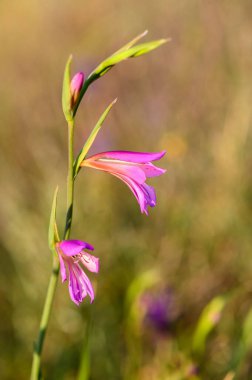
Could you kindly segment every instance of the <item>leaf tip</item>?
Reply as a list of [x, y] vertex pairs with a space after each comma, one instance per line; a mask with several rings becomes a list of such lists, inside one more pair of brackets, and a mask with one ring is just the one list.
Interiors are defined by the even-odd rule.
[[165, 38], [161, 40], [162, 45], [163, 44], [169, 42], [173, 41], [172, 40], [172, 38], [170, 37], [166, 38]]

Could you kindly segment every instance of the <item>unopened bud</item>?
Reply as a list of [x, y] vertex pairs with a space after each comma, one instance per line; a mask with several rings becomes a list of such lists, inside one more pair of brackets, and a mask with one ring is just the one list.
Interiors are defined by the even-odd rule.
[[78, 98], [84, 82], [84, 73], [82, 72], [77, 72], [72, 79], [70, 84], [71, 100], [71, 108], [73, 108]]

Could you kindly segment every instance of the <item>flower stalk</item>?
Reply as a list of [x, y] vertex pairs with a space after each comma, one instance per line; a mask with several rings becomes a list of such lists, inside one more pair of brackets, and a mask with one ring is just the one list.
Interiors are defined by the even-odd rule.
[[[33, 358], [32, 365], [31, 375], [30, 380], [37, 380], [42, 379], [41, 368], [41, 357], [42, 351], [52, 307], [57, 285], [58, 278], [59, 272], [59, 261], [56, 252], [53, 252], [53, 257], [52, 270], [41, 318], [37, 340], [34, 346]], [[74, 155], [73, 150], [74, 128], [74, 120], [68, 122], [68, 164], [67, 187], [67, 204], [66, 221], [64, 235], [64, 239], [68, 239], [70, 235], [71, 229], [73, 210], [74, 181], [73, 174], [73, 169]], [[56, 240], [60, 240], [58, 235]]]
[[39, 328], [39, 332], [36, 343], [34, 344], [33, 361], [32, 360], [31, 380], [35, 380], [42, 379], [41, 368], [41, 356], [44, 342], [47, 330], [49, 320], [51, 312], [53, 301], [56, 289], [59, 271], [59, 264], [58, 260], [56, 256], [54, 256], [53, 261], [52, 270], [50, 278], [47, 292], [43, 310], [40, 324]]
[[74, 184], [73, 170], [74, 158], [73, 148], [74, 128], [74, 119], [72, 119], [72, 120], [68, 122], [68, 166], [67, 187], [67, 205], [66, 222], [65, 226], [64, 239], [68, 239], [70, 235], [71, 229], [73, 210], [73, 206]]

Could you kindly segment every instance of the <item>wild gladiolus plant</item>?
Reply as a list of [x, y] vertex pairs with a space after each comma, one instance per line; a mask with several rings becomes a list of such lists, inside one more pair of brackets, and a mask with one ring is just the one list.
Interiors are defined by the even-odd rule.
[[87, 167], [110, 173], [124, 182], [130, 189], [139, 204], [141, 212], [148, 215], [148, 206], [152, 207], [156, 206], [156, 196], [154, 188], [147, 184], [146, 180], [151, 177], [157, 177], [166, 171], [156, 166], [152, 162], [161, 159], [166, 151], [155, 153], [147, 153], [127, 151], [110, 151], [99, 153], [87, 158], [87, 155], [106, 117], [114, 104], [116, 99], [108, 106], [101, 116], [78, 155], [74, 158], [73, 148], [75, 125], [75, 118], [79, 105], [91, 83], [100, 78], [115, 65], [124, 60], [145, 54], [164, 44], [167, 40], [163, 39], [140, 44], [136, 43], [148, 33], [145, 32], [135, 38], [102, 62], [87, 77], [81, 72], [76, 73], [71, 80], [70, 69], [72, 58], [71, 55], [66, 64], [63, 81], [62, 100], [63, 110], [68, 127], [68, 165], [67, 188], [67, 204], [64, 233], [61, 237], [58, 231], [56, 219], [56, 212], [58, 187], [55, 191], [52, 204], [49, 226], [48, 241], [53, 259], [52, 269], [40, 324], [39, 333], [34, 348], [31, 376], [31, 380], [37, 380], [42, 378], [41, 363], [41, 356], [59, 273], [63, 282], [67, 281], [71, 300], [78, 306], [88, 295], [92, 304], [95, 296], [91, 281], [86, 272], [99, 273], [99, 259], [90, 253], [94, 250], [93, 246], [84, 241], [70, 239], [73, 212], [74, 196], [74, 186], [75, 180], [81, 169]]

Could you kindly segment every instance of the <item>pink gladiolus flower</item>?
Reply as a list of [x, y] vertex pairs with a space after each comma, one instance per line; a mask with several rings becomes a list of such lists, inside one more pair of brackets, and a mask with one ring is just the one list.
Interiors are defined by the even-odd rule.
[[82, 266], [86, 267], [89, 271], [93, 272], [98, 273], [99, 269], [99, 259], [89, 253], [85, 252], [85, 249], [91, 250], [95, 249], [91, 245], [85, 242], [78, 240], [65, 240], [60, 242], [56, 243], [56, 249], [58, 254], [60, 265], [60, 270], [62, 282], [69, 280], [69, 291], [71, 299], [78, 305], [80, 304], [87, 295], [89, 295], [92, 303], [94, 299], [94, 291], [91, 283], [89, 279], [83, 270]]
[[147, 206], [154, 207], [156, 204], [156, 196], [154, 188], [146, 184], [145, 182], [147, 178], [158, 176], [166, 172], [166, 170], [157, 167], [150, 162], [161, 159], [167, 153], [164, 151], [156, 153], [147, 153], [124, 151], [109, 151], [94, 155], [86, 159], [82, 162], [81, 166], [85, 166], [108, 172], [122, 180], [130, 188], [137, 200], [140, 206], [140, 210], [148, 215]]
[[71, 107], [73, 108], [77, 100], [84, 82], [84, 73], [82, 72], [77, 72], [72, 79], [70, 84], [71, 100]]

